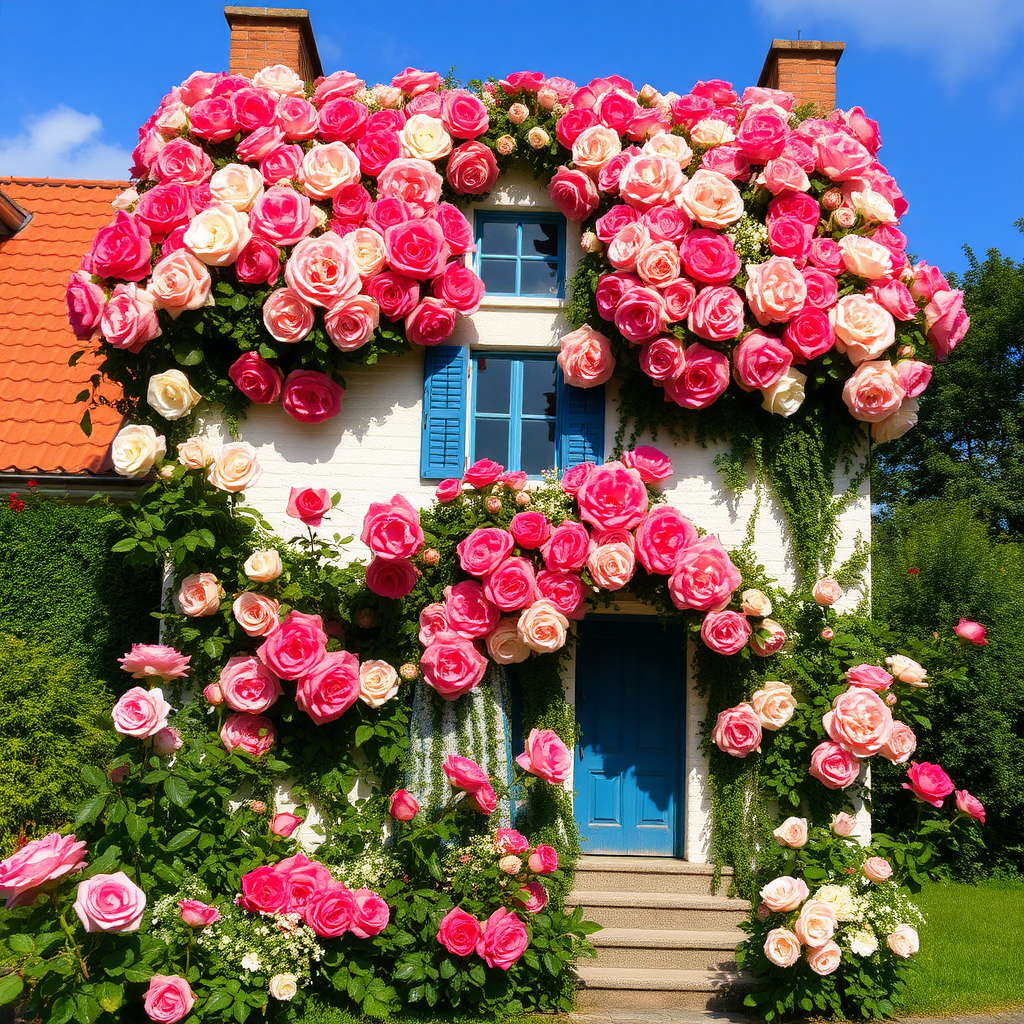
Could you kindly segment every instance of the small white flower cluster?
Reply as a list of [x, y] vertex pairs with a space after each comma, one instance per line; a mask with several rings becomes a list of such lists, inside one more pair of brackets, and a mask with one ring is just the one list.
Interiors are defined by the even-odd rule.
[[744, 214], [733, 226], [724, 232], [732, 240], [734, 248], [743, 264], [763, 262], [770, 253], [768, 246], [768, 231], [767, 226], [748, 214]]

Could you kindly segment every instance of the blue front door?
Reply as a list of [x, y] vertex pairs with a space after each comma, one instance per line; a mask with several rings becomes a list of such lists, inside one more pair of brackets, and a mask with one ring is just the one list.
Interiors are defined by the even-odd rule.
[[683, 793], [683, 699], [685, 691], [685, 632], [680, 628], [665, 628], [651, 617], [589, 616], [580, 625], [577, 646], [575, 696], [577, 721], [581, 729], [575, 777], [575, 815], [580, 829], [583, 853], [675, 856], [681, 846], [680, 811]]

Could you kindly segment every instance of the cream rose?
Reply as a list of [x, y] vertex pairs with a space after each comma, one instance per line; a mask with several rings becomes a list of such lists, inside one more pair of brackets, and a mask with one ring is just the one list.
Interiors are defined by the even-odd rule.
[[833, 939], [838, 922], [833, 907], [828, 903], [814, 898], [804, 903], [794, 927], [794, 931], [803, 944], [812, 948], [818, 948]]
[[717, 118], [707, 118], [694, 125], [690, 133], [693, 142], [706, 146], [715, 146], [735, 141], [735, 129], [725, 121]]
[[805, 386], [808, 376], [791, 367], [785, 371], [777, 382], [769, 388], [761, 389], [763, 398], [762, 407], [771, 413], [788, 418], [796, 413], [802, 405], [805, 398]]
[[807, 294], [806, 279], [789, 257], [773, 256], [762, 264], [746, 264], [748, 276], [745, 292], [748, 303], [755, 317], [762, 326], [775, 322], [787, 322], [803, 308]]
[[187, 377], [181, 370], [171, 369], [152, 376], [147, 385], [147, 402], [159, 415], [168, 420], [176, 420], [184, 416], [203, 398], [190, 384]]
[[185, 310], [210, 306], [215, 303], [211, 293], [211, 276], [204, 263], [186, 249], [179, 249], [158, 262], [154, 269], [148, 288], [155, 309], [164, 308], [174, 320]]
[[531, 148], [538, 149], [542, 148], [548, 145], [550, 141], [550, 136], [546, 131], [538, 126], [535, 126], [528, 131], [527, 141]]
[[406, 122], [399, 134], [403, 155], [410, 158], [437, 161], [451, 153], [453, 146], [452, 140], [440, 119], [424, 114], [413, 114]]
[[855, 920], [857, 916], [857, 908], [851, 891], [848, 886], [832, 885], [826, 885], [819, 888], [814, 894], [814, 898], [830, 904], [835, 914], [837, 921], [842, 922]]
[[182, 614], [192, 617], [200, 617], [212, 615], [218, 611], [220, 599], [224, 596], [224, 592], [216, 576], [211, 573], [198, 573], [183, 578], [178, 592], [174, 597], [174, 604]]
[[806, 818], [791, 816], [784, 820], [781, 825], [774, 830], [773, 833], [778, 845], [794, 849], [800, 849], [806, 844], [808, 836], [808, 822]]
[[736, 222], [743, 214], [743, 201], [739, 191], [733, 182], [720, 172], [700, 168], [683, 187], [677, 202], [691, 217], [705, 227], [723, 228]]
[[799, 960], [801, 949], [800, 941], [793, 932], [785, 928], [775, 928], [768, 932], [764, 946], [764, 952], [769, 961], [780, 967], [791, 967]]
[[209, 185], [211, 195], [217, 202], [229, 205], [240, 212], [247, 212], [263, 194], [264, 179], [261, 173], [256, 169], [243, 164], [227, 164], [212, 175]]
[[178, 445], [178, 463], [190, 469], [204, 469], [215, 461], [217, 453], [217, 447], [211, 439], [205, 436], [193, 436]]
[[281, 1001], [289, 1001], [297, 994], [297, 976], [290, 973], [281, 973], [273, 976], [269, 982], [269, 994], [275, 999]]
[[882, 279], [892, 271], [892, 256], [887, 248], [867, 237], [856, 235], [848, 235], [839, 240], [842, 257], [847, 270], [860, 277], [870, 280]]
[[906, 398], [895, 411], [883, 420], [873, 423], [871, 429], [871, 436], [874, 441], [881, 443], [897, 439], [905, 434], [918, 423], [919, 403], [916, 398]]
[[897, 679], [914, 687], [927, 688], [927, 672], [916, 660], [900, 655], [886, 657], [885, 662], [891, 674]]
[[166, 452], [166, 441], [163, 435], [157, 435], [152, 426], [136, 425], [129, 425], [122, 428], [114, 438], [111, 448], [111, 454], [114, 470], [119, 475], [135, 478], [144, 476], [150, 471], [157, 460], [163, 458]]
[[523, 662], [531, 655], [532, 649], [520, 637], [516, 620], [510, 618], [501, 620], [498, 624], [486, 637], [486, 647], [491, 659], [498, 664], [505, 665]]
[[385, 241], [382, 235], [372, 228], [360, 227], [343, 236], [343, 242], [348, 247], [360, 277], [366, 279], [376, 274], [384, 268], [386, 261]]
[[895, 322], [892, 314], [872, 299], [859, 293], [843, 297], [829, 313], [836, 335], [836, 347], [841, 352], [845, 352], [855, 366], [869, 360], [875, 360], [895, 342]]
[[596, 178], [604, 165], [621, 151], [621, 141], [617, 131], [601, 125], [596, 125], [582, 131], [573, 144], [572, 149], [573, 162], [577, 168]]
[[908, 924], [900, 924], [887, 938], [887, 944], [892, 952], [903, 959], [908, 959], [919, 951], [919, 937], [917, 931]]
[[267, 636], [277, 628], [280, 622], [278, 601], [265, 595], [247, 591], [239, 595], [233, 602], [232, 610], [235, 620], [248, 636]]
[[243, 571], [247, 577], [255, 582], [269, 582], [279, 577], [283, 571], [283, 566], [279, 552], [275, 549], [262, 549], [254, 552], [247, 558], [243, 566]]
[[763, 688], [756, 691], [750, 699], [750, 703], [763, 728], [772, 731], [776, 731], [786, 725], [794, 714], [796, 703], [791, 686], [780, 681], [767, 681]]
[[853, 932], [849, 937], [849, 946], [851, 951], [856, 955], [864, 957], [873, 955], [878, 949], [878, 938], [870, 928], [864, 928]]
[[741, 610], [743, 614], [752, 617], [763, 618], [771, 615], [773, 609], [771, 601], [763, 592], [757, 589], [752, 588], [741, 592]]
[[808, 887], [804, 881], [790, 876], [783, 876], [773, 880], [765, 885], [760, 891], [761, 898], [771, 911], [778, 912], [789, 912], [796, 909], [809, 896]]
[[398, 694], [399, 688], [398, 673], [388, 662], [381, 660], [368, 660], [360, 664], [359, 671], [360, 686], [359, 699], [373, 708], [378, 708]]
[[568, 620], [550, 600], [542, 599], [535, 602], [521, 614], [518, 624], [518, 630], [521, 640], [533, 650], [539, 653], [549, 653], [560, 649], [564, 646], [567, 636]]
[[677, 162], [684, 171], [693, 158], [693, 151], [682, 137], [666, 132], [659, 132], [651, 137], [643, 146], [641, 152], [645, 154], [655, 153]]
[[256, 449], [248, 442], [241, 441], [225, 444], [214, 463], [209, 468], [207, 478], [212, 485], [224, 491], [238, 492], [253, 484], [259, 479], [262, 470], [257, 458]]
[[876, 224], [898, 224], [898, 218], [891, 203], [881, 194], [868, 187], [861, 191], [850, 190], [849, 201], [865, 222]]
[[252, 83], [254, 87], [268, 90], [280, 96], [287, 96], [304, 97], [305, 91], [304, 80], [294, 71], [285, 65], [277, 64], [262, 69], [253, 76]]
[[236, 262], [238, 255], [252, 237], [248, 224], [248, 216], [226, 203], [220, 203], [197, 214], [191, 222], [183, 237], [184, 244], [200, 260], [207, 265], [224, 266]]
[[300, 175], [300, 179], [308, 196], [318, 200], [331, 198], [346, 185], [360, 182], [361, 173], [359, 162], [353, 151], [341, 141], [322, 145], [316, 145], [308, 151], [303, 159]]

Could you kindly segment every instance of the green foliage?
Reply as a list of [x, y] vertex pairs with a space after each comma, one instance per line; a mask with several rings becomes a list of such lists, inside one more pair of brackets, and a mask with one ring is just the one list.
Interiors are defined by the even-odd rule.
[[0, 634], [0, 858], [11, 854], [19, 838], [33, 839], [66, 825], [83, 795], [80, 766], [105, 764], [117, 742], [110, 725], [111, 693], [103, 682], [95, 679], [80, 661], [54, 646], [32, 646], [12, 636]]

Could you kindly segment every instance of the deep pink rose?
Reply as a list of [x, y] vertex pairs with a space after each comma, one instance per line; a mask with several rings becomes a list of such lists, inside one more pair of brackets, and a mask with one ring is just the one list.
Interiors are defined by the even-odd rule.
[[440, 298], [429, 297], [422, 300], [404, 320], [407, 338], [411, 343], [423, 346], [433, 346], [441, 344], [449, 338], [454, 331], [457, 312], [455, 308]]
[[393, 77], [390, 84], [394, 87], [400, 89], [410, 97], [415, 97], [425, 92], [437, 91], [442, 82], [442, 77], [436, 72], [428, 72], [409, 67]]
[[918, 308], [909, 290], [903, 282], [898, 280], [890, 280], [883, 283], [875, 283], [868, 287], [866, 294], [885, 309], [897, 319], [904, 321], [911, 321], [917, 316]]
[[277, 871], [275, 867], [267, 865], [258, 867], [242, 876], [241, 883], [241, 896], [238, 902], [243, 909], [253, 913], [283, 913], [288, 903], [288, 884], [286, 874]]
[[[552, 530], [551, 536], [542, 549], [546, 568], [555, 572], [574, 572], [582, 568], [589, 554], [590, 536], [588, 529], [581, 523], [567, 520]], [[636, 488], [642, 489], [646, 498], [646, 490], [636, 473], [635, 480], [629, 485], [635, 502], [640, 503], [639, 493]], [[626, 473], [630, 473], [620, 463], [616, 463]], [[588, 480], [595, 474], [591, 472], [586, 479]], [[612, 498], [616, 497], [612, 487]]]
[[609, 195], [618, 195], [623, 170], [635, 156], [640, 155], [640, 149], [635, 146], [630, 146], [615, 155], [604, 164], [597, 176], [597, 184], [599, 191]]
[[842, 789], [850, 785], [857, 779], [860, 769], [860, 762], [854, 754], [832, 741], [826, 741], [821, 743], [812, 751], [809, 772], [811, 776], [817, 779], [830, 789]]
[[671, 574], [682, 552], [697, 540], [697, 532], [691, 521], [671, 505], [658, 505], [651, 509], [636, 531], [637, 557], [648, 572], [664, 575]]
[[220, 911], [215, 907], [195, 900], [187, 899], [178, 902], [179, 909], [183, 923], [192, 928], [205, 927], [220, 920]]
[[319, 726], [337, 719], [355, 703], [360, 695], [359, 659], [349, 651], [327, 652], [310, 671], [299, 678], [296, 688], [296, 705]]
[[770, 249], [775, 255], [789, 258], [801, 268], [807, 260], [813, 239], [813, 227], [803, 222], [794, 216], [785, 215], [776, 217], [768, 222], [768, 240]]
[[237, 125], [245, 132], [252, 132], [270, 125], [276, 117], [277, 96], [268, 90], [252, 87], [243, 87], [234, 92], [231, 97], [232, 107]]
[[621, 229], [640, 220], [640, 213], [632, 207], [621, 203], [612, 206], [610, 210], [598, 219], [595, 224], [595, 231], [599, 240], [606, 244], [610, 242]]
[[558, 858], [557, 851], [549, 845], [539, 844], [529, 858], [528, 865], [531, 872], [540, 875], [552, 874], [558, 867]]
[[372, 205], [372, 200], [370, 194], [361, 184], [354, 183], [343, 186], [332, 198], [332, 210], [334, 217], [338, 220], [354, 226], [361, 226], [368, 215]]
[[569, 220], [582, 221], [591, 215], [598, 207], [600, 198], [597, 187], [592, 178], [585, 172], [560, 166], [547, 186], [549, 196], [561, 213]]
[[264, 664], [251, 655], [237, 655], [230, 658], [220, 672], [218, 682], [224, 702], [231, 710], [251, 714], [261, 714], [274, 705], [283, 692], [277, 676]]
[[506, 908], [502, 907], [491, 914], [486, 923], [482, 936], [477, 944], [477, 952], [488, 966], [507, 971], [524, 953], [529, 941], [526, 927], [517, 916]]
[[355, 146], [355, 152], [358, 157], [363, 174], [375, 177], [381, 174], [391, 162], [401, 157], [402, 151], [401, 142], [397, 132], [389, 130], [376, 130], [367, 132], [361, 136]]
[[503, 466], [489, 459], [482, 459], [477, 461], [467, 469], [464, 475], [464, 481], [478, 490], [485, 488], [496, 482], [504, 470]]
[[258, 758], [267, 753], [272, 747], [276, 737], [276, 731], [272, 721], [265, 716], [240, 713], [233, 713], [226, 718], [220, 732], [221, 741], [229, 753], [239, 750]]
[[282, 145], [265, 155], [260, 161], [259, 170], [266, 184], [272, 186], [279, 182], [290, 180], [298, 180], [304, 155], [300, 145]]
[[707, 117], [714, 110], [714, 101], [707, 97], [691, 93], [673, 100], [670, 105], [673, 124], [691, 128], [697, 123]]
[[40, 839], [29, 842], [0, 863], [0, 898], [6, 899], [7, 909], [33, 905], [40, 894], [56, 887], [64, 878], [81, 870], [86, 866], [86, 843], [77, 841], [75, 835], [63, 836], [55, 832]]
[[454, 478], [446, 478], [439, 483], [435, 490], [435, 498], [440, 503], [448, 503], [461, 495], [462, 491], [462, 480]]
[[324, 103], [319, 109], [319, 133], [322, 138], [330, 142], [338, 141], [350, 142], [358, 138], [363, 133], [368, 116], [367, 107], [363, 104], [348, 98], [337, 98]]
[[249, 213], [249, 226], [253, 234], [280, 246], [291, 246], [303, 239], [312, 231], [316, 223], [309, 198], [287, 185], [275, 185], [268, 189], [257, 199]]
[[778, 338], [758, 329], [749, 332], [733, 350], [734, 376], [740, 387], [747, 391], [769, 388], [775, 385], [788, 369], [794, 360], [789, 349]]
[[437, 939], [453, 956], [468, 957], [474, 953], [483, 936], [483, 927], [477, 919], [456, 906], [443, 917], [439, 924], [437, 935]]
[[484, 636], [493, 630], [500, 617], [499, 610], [487, 599], [482, 585], [474, 581], [464, 581], [446, 589], [446, 610], [448, 619], [453, 631], [466, 640]]
[[604, 320], [612, 320], [616, 309], [627, 292], [643, 285], [640, 279], [636, 274], [629, 272], [618, 272], [604, 275], [599, 280], [595, 293], [595, 300], [600, 314]]
[[985, 809], [982, 803], [975, 797], [966, 790], [957, 790], [955, 793], [955, 798], [958, 811], [978, 821], [983, 825], [985, 824]]
[[272, 834], [285, 838], [290, 837], [298, 826], [302, 824], [305, 819], [297, 816], [288, 812], [279, 812], [274, 814], [269, 823], [269, 829]]
[[786, 324], [783, 335], [783, 343], [792, 356], [792, 362], [797, 365], [801, 365], [829, 351], [835, 343], [835, 332], [828, 314], [818, 308], [805, 307]]
[[441, 634], [424, 653], [419, 663], [424, 681], [433, 688], [446, 700], [453, 700], [475, 688], [482, 679], [489, 663], [487, 658], [479, 652], [472, 642], [454, 634]]
[[323, 658], [326, 652], [327, 640], [321, 617], [292, 610], [285, 618], [278, 629], [269, 635], [257, 652], [259, 658], [281, 678], [293, 680], [309, 673]]
[[654, 447], [646, 445], [640, 445], [623, 453], [622, 460], [623, 464], [638, 471], [642, 480], [646, 483], [655, 483], [667, 479], [672, 473], [672, 466], [671, 461], [667, 455]]
[[738, 145], [727, 144], [713, 147], [704, 153], [701, 159], [701, 168], [717, 172], [732, 180], [744, 180], [750, 176], [750, 161]]
[[434, 211], [434, 218], [441, 225], [443, 234], [453, 256], [475, 251], [475, 236], [471, 225], [463, 213], [456, 207], [448, 203], [439, 203]]
[[275, 365], [267, 361], [256, 352], [245, 352], [231, 366], [228, 371], [228, 376], [240, 391], [251, 401], [257, 404], [270, 404], [276, 401], [280, 395], [283, 375]]
[[336, 98], [350, 96], [364, 88], [365, 82], [349, 71], [342, 70], [316, 81], [314, 93], [312, 99], [313, 104], [318, 107]]
[[571, 467], [564, 472], [561, 481], [561, 487], [566, 494], [575, 495], [588, 477], [596, 467], [594, 463], [584, 462]]
[[311, 894], [302, 909], [302, 915], [305, 922], [320, 938], [337, 938], [350, 930], [356, 911], [356, 894], [340, 883], [328, 883], [325, 887]]
[[968, 642], [978, 645], [987, 645], [986, 632], [986, 627], [977, 622], [962, 617], [953, 632], [964, 642]]
[[773, 221], [787, 217], [792, 217], [813, 229], [817, 227], [821, 213], [819, 204], [813, 197], [801, 192], [787, 192], [776, 197], [768, 204], [767, 221], [770, 226]]
[[596, 114], [590, 109], [573, 108], [567, 111], [559, 120], [556, 125], [556, 136], [560, 144], [567, 149], [571, 150], [574, 142], [583, 131], [600, 123]]
[[354, 892], [355, 904], [355, 909], [349, 931], [358, 938], [366, 939], [378, 934], [385, 929], [390, 919], [390, 909], [385, 901], [376, 893], [366, 888], [359, 888]]
[[194, 212], [189, 187], [178, 183], [167, 183], [156, 186], [141, 195], [134, 211], [134, 217], [148, 226], [150, 230], [150, 240], [154, 243], [163, 242], [176, 228], [187, 226]]
[[280, 253], [276, 246], [265, 239], [253, 236], [239, 253], [235, 266], [235, 272], [240, 282], [247, 284], [264, 284], [275, 285], [280, 271]]
[[816, 237], [811, 243], [809, 254], [809, 260], [817, 268], [827, 273], [837, 275], [844, 270], [844, 262], [841, 248], [833, 239], [825, 237]]
[[189, 129], [192, 134], [212, 144], [220, 143], [230, 138], [238, 132], [239, 128], [230, 98], [223, 96], [209, 97], [199, 100], [189, 111]]
[[389, 503], [371, 503], [365, 516], [360, 539], [377, 557], [387, 559], [409, 559], [422, 549], [424, 539], [418, 512], [404, 496], [395, 494]]
[[837, 182], [841, 182], [860, 177], [871, 166], [873, 158], [871, 152], [854, 136], [838, 130], [828, 135], [823, 135], [815, 140], [816, 170]]
[[474, 271], [458, 262], [454, 261], [447, 264], [441, 277], [435, 279], [432, 286], [434, 295], [443, 300], [463, 314], [470, 315], [477, 311], [484, 293], [484, 283]]
[[494, 185], [498, 176], [498, 167], [493, 151], [483, 143], [475, 142], [466, 142], [453, 150], [449, 157], [446, 172], [447, 182], [458, 195], [478, 195], [488, 192]]
[[398, 821], [411, 821], [421, 808], [417, 800], [407, 791], [403, 789], [398, 789], [391, 795], [389, 806], [389, 814]]
[[946, 796], [954, 792], [955, 787], [951, 779], [939, 765], [928, 763], [919, 763], [914, 761], [908, 771], [909, 782], [902, 784], [902, 788], [910, 790], [915, 797], [938, 808], [942, 806]]
[[727, 389], [730, 376], [729, 358], [722, 353], [708, 348], [699, 343], [692, 343], [685, 351], [683, 371], [679, 376], [665, 382], [665, 398], [689, 409], [700, 409], [709, 406]]
[[303, 97], [287, 96], [279, 100], [277, 110], [277, 118], [286, 138], [290, 141], [305, 141], [316, 137], [318, 125], [318, 115], [315, 107]]
[[734, 590], [741, 584], [741, 576], [719, 540], [710, 534], [695, 541], [684, 548], [669, 580], [670, 595], [675, 606], [680, 609], [691, 608], [702, 611], [717, 611], [727, 606]]
[[[642, 222], [646, 227], [653, 242], [666, 241], [680, 243], [686, 236], [691, 226], [690, 218], [680, 207], [673, 205], [652, 207], [643, 214]], [[621, 205], [613, 209], [631, 210], [631, 207]]]
[[514, 536], [506, 530], [486, 527], [475, 529], [457, 545], [457, 551], [462, 569], [472, 575], [483, 577], [490, 573], [508, 557], [515, 543]]
[[420, 284], [411, 278], [389, 271], [384, 271], [373, 276], [365, 285], [366, 294], [376, 301], [382, 315], [395, 323], [410, 314], [417, 306], [420, 296]]
[[433, 220], [416, 220], [387, 228], [384, 234], [389, 267], [408, 277], [423, 280], [435, 277], [443, 271], [450, 252], [439, 224]]
[[685, 363], [685, 347], [679, 339], [671, 335], [666, 335], [644, 342], [639, 358], [640, 367], [651, 379], [661, 382], [677, 377], [682, 373]]
[[531, 914], [539, 913], [546, 907], [548, 900], [547, 891], [543, 884], [537, 881], [522, 882], [521, 891], [525, 890], [529, 895], [525, 901], [517, 896], [515, 903], [520, 908]]
[[465, 90], [446, 90], [442, 98], [441, 120], [449, 134], [458, 139], [472, 139], [486, 132], [489, 124], [489, 115], [486, 107], [479, 98]]
[[712, 740], [721, 751], [735, 757], [744, 758], [759, 748], [762, 741], [762, 728], [759, 718], [749, 703], [741, 703], [718, 714], [712, 734]]
[[504, 561], [487, 576], [484, 586], [485, 597], [498, 608], [504, 611], [512, 611], [525, 608], [532, 604], [538, 597], [536, 581], [532, 563], [523, 557], [512, 557]]
[[552, 526], [544, 514], [539, 512], [520, 512], [513, 516], [509, 528], [516, 545], [523, 549], [532, 550], [540, 548], [551, 535]]
[[178, 138], [170, 141], [159, 151], [150, 168], [151, 175], [159, 182], [172, 181], [187, 185], [195, 185], [208, 181], [213, 173], [214, 167], [211, 159], [202, 149], [183, 139]]
[[532, 729], [525, 743], [525, 751], [516, 757], [517, 764], [526, 772], [537, 776], [550, 784], [560, 785], [569, 779], [572, 769], [572, 756], [563, 741], [550, 729]]
[[686, 278], [681, 278], [671, 282], [661, 289], [661, 296], [665, 307], [666, 315], [669, 323], [678, 323], [686, 319], [692, 308], [697, 294], [697, 290], [694, 284]]
[[697, 281], [707, 284], [725, 284], [732, 280], [740, 270], [740, 260], [734, 249], [731, 241], [727, 236], [711, 230], [699, 229], [688, 233], [679, 247], [683, 266], [688, 274]]
[[[597, 467], [590, 473], [576, 495], [581, 518], [602, 530], [632, 529], [639, 524], [649, 505], [649, 497], [640, 473], [635, 469], [628, 468], [621, 462], [613, 461]], [[568, 569], [566, 565], [554, 566], [548, 568]]]
[[113, 223], [99, 229], [93, 241], [91, 249], [85, 260], [90, 272], [100, 277], [136, 282], [146, 277], [150, 273], [151, 245], [151, 232], [149, 224], [142, 219], [133, 217], [122, 210], [117, 212]]
[[929, 265], [923, 260], [913, 266], [913, 279], [909, 289], [913, 299], [930, 301], [937, 292], [950, 290], [949, 284], [938, 268]]
[[768, 107], [751, 112], [745, 116], [736, 135], [736, 142], [748, 157], [752, 163], [763, 164], [782, 154], [789, 132], [788, 124], [778, 113]]
[[860, 664], [849, 669], [846, 673], [846, 680], [849, 686], [860, 686], [878, 692], [884, 691], [890, 688], [893, 682], [893, 676], [880, 667], [868, 664]]
[[329, 491], [324, 488], [299, 488], [293, 486], [290, 490], [286, 513], [290, 517], [300, 520], [303, 524], [309, 527], [319, 527], [325, 515], [330, 512], [333, 504]]
[[375, 558], [366, 569], [366, 584], [369, 589], [380, 596], [391, 599], [399, 599], [408, 595], [414, 587], [419, 575], [412, 563], [404, 559], [389, 559]]
[[701, 338], [717, 342], [737, 337], [743, 329], [745, 308], [742, 297], [736, 289], [726, 286], [704, 288], [700, 291], [689, 313], [687, 323], [689, 330]]
[[282, 399], [282, 405], [286, 413], [299, 422], [315, 424], [320, 423], [337, 415], [341, 407], [344, 389], [325, 374], [309, 370], [294, 370], [285, 378]]
[[701, 627], [701, 637], [705, 645], [715, 652], [724, 655], [733, 655], [742, 650], [751, 636], [751, 625], [746, 617], [730, 610], [724, 610], [716, 612], [710, 612], [704, 617]]
[[537, 587], [540, 597], [551, 602], [557, 610], [570, 619], [578, 620], [583, 618], [585, 611], [585, 600], [589, 592], [579, 575], [573, 572], [552, 571], [544, 568], [537, 575]]
[[614, 313], [614, 323], [622, 335], [630, 342], [641, 343], [662, 333], [669, 324], [664, 300], [657, 290], [644, 287], [637, 287], [628, 291], [619, 302]]
[[824, 311], [831, 309], [836, 304], [838, 297], [838, 291], [836, 281], [834, 276], [824, 271], [812, 268], [801, 271], [806, 287], [805, 308], [810, 307]]
[[105, 301], [105, 295], [102, 288], [91, 282], [89, 276], [83, 272], [76, 272], [70, 276], [65, 295], [69, 322], [76, 337], [80, 339], [89, 339], [99, 325]]

